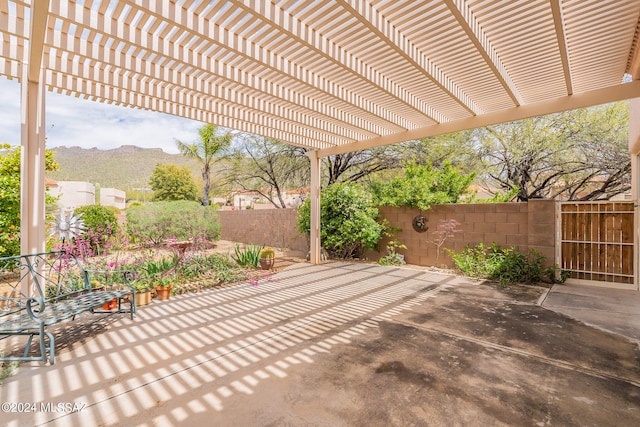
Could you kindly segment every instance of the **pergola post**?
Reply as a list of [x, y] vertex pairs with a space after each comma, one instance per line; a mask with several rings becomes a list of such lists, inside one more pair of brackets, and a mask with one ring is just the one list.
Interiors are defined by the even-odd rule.
[[307, 153], [310, 160], [311, 181], [310, 196], [310, 262], [313, 264], [319, 264], [321, 260], [320, 223], [321, 219], [320, 198], [321, 161], [317, 150], [312, 150]]
[[640, 264], [640, 251], [638, 247], [640, 240], [640, 221], [639, 217], [640, 211], [638, 205], [640, 198], [640, 98], [634, 98], [630, 100], [629, 111], [629, 150], [631, 158], [631, 196], [634, 201], [635, 206], [634, 219], [634, 228], [635, 232], [634, 239], [634, 283], [637, 290], [640, 290], [640, 275], [638, 271]]
[[20, 202], [21, 254], [27, 254], [43, 252], [45, 247], [45, 113], [44, 72], [42, 68], [42, 61], [49, 6], [49, 0], [31, 2], [31, 10], [29, 47], [28, 62], [22, 63], [21, 82], [21, 186]]
[[27, 254], [43, 252], [45, 248], [45, 176], [45, 144], [44, 123], [45, 119], [44, 98], [44, 85], [37, 81], [31, 81], [27, 79], [26, 66], [21, 85], [21, 182], [20, 186], [21, 240], [21, 254]]
[[638, 164], [640, 152], [640, 98], [634, 98], [629, 101], [629, 151], [631, 155], [631, 173], [632, 171], [631, 192], [632, 197], [635, 201], [640, 199], [640, 187], [639, 164]]

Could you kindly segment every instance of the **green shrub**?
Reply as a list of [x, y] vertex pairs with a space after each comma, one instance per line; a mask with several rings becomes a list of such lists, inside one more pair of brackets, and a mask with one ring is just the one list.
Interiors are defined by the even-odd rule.
[[396, 239], [393, 239], [388, 242], [387, 247], [387, 254], [379, 259], [378, 262], [380, 265], [391, 266], [398, 266], [406, 264], [404, 257], [402, 254], [397, 253], [397, 249], [407, 249], [406, 245], [402, 244]]
[[457, 268], [465, 275], [476, 278], [484, 278], [497, 281], [503, 286], [514, 283], [523, 283], [530, 284], [540, 282], [564, 282], [566, 275], [562, 273], [560, 279], [556, 279], [557, 266], [545, 267], [544, 263], [547, 258], [532, 248], [527, 255], [519, 252], [514, 248], [502, 248], [494, 243], [489, 247], [481, 243], [474, 247], [468, 247], [459, 252], [446, 250], [452, 258]]
[[86, 206], [82, 206], [74, 210], [76, 215], [82, 214], [81, 218], [83, 221], [87, 229], [97, 233], [112, 235], [117, 229], [117, 220], [113, 209], [99, 205], [90, 205]]
[[127, 211], [127, 220], [128, 232], [136, 239], [142, 242], [157, 245], [169, 238], [175, 238], [179, 240], [200, 239], [205, 239], [209, 241], [214, 241], [218, 239], [220, 234], [220, 224], [218, 214], [212, 207], [205, 207], [194, 201], [169, 201], [165, 202], [157, 202], [139, 206], [130, 207]]
[[[341, 258], [360, 257], [365, 249], [376, 249], [378, 242], [381, 238], [385, 227], [376, 221], [378, 217], [378, 211], [373, 203], [371, 195], [360, 186], [352, 183], [337, 183], [329, 186], [322, 191], [321, 200], [321, 211], [322, 223], [320, 239], [322, 247], [334, 256]], [[298, 222], [298, 231], [310, 234], [310, 202], [308, 198], [299, 209]]]
[[243, 245], [241, 248], [239, 244], [235, 245], [234, 255], [232, 255], [233, 260], [241, 267], [250, 267], [257, 268], [259, 264], [260, 254], [263, 248], [262, 246], [258, 245]]

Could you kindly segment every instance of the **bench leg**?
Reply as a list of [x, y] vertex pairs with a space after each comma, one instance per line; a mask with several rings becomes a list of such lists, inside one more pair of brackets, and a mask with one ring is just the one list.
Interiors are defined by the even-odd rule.
[[[122, 298], [118, 298], [118, 307], [117, 311], [120, 313], [126, 313], [128, 312], [130, 314], [130, 318], [132, 321], [137, 310], [135, 302], [135, 295], [131, 295], [130, 297]], [[123, 299], [127, 299], [125, 300], [128, 301], [129, 305], [129, 310], [126, 310], [122, 309], [122, 305]]]
[[[55, 345], [55, 340], [54, 336], [50, 333], [44, 331], [44, 325], [41, 325], [39, 329], [39, 341], [41, 356], [41, 361], [46, 364], [47, 358], [47, 347], [46, 343], [45, 336], [49, 338], [49, 348], [48, 346], [49, 354], [49, 361], [50, 365], [54, 365]], [[32, 334], [27, 345], [27, 349], [29, 349], [33, 335]]]
[[36, 334], [29, 334], [29, 336], [23, 356], [25, 358], [27, 358], [31, 348], [31, 344], [34, 336]]
[[[0, 362], [25, 361], [35, 361], [42, 362], [46, 364], [47, 360], [47, 351], [49, 354], [49, 361], [50, 365], [54, 365], [55, 351], [55, 337], [50, 333], [44, 331], [44, 326], [38, 327], [38, 332], [25, 332], [27, 331], [13, 333], [6, 335], [28, 336], [26, 346], [22, 356], [20, 357], [0, 357]], [[40, 352], [40, 355], [36, 356], [28, 356], [32, 348], [33, 340], [36, 335], [38, 336], [38, 344]], [[47, 337], [48, 339], [48, 346], [47, 343]]]
[[[49, 364], [53, 364], [53, 343], [54, 337], [49, 333], [44, 331], [44, 327], [42, 324], [39, 329], [38, 337], [40, 350], [40, 360], [46, 364], [47, 358], [47, 348], [45, 340], [45, 333], [49, 338], [49, 340], [51, 347], [49, 351], [51, 363]], [[36, 333], [30, 333], [23, 356], [23, 358], [28, 359], [29, 357], [28, 355], [31, 350], [32, 341]]]
[[51, 365], [55, 364], [54, 363], [54, 348], [55, 348], [54, 344], [55, 340], [52, 334], [44, 331], [44, 325], [40, 326], [39, 340], [42, 362], [46, 363], [47, 359], [47, 347], [46, 343], [45, 336], [49, 338], [49, 360]]
[[[49, 339], [49, 361], [50, 365], [54, 365], [55, 351], [55, 340], [54, 336], [50, 333], [49, 332], [45, 332], [45, 333]], [[43, 361], [47, 362], [46, 361], [46, 353], [43, 353], [44, 357]], [[44, 343], [44, 338], [43, 341]]]

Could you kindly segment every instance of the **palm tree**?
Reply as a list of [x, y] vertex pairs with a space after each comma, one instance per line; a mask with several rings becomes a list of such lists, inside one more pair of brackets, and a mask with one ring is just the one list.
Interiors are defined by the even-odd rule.
[[227, 133], [221, 136], [217, 135], [217, 126], [212, 124], [207, 124], [198, 130], [200, 140], [190, 145], [176, 139], [177, 147], [182, 154], [187, 157], [197, 159], [202, 165], [202, 176], [204, 183], [204, 193], [202, 203], [205, 207], [209, 205], [210, 173], [212, 164], [217, 161], [216, 155], [225, 150], [231, 144], [231, 133]]

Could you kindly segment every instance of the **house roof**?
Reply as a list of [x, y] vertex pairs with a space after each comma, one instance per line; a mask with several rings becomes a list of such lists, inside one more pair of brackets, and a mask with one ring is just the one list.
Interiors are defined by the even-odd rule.
[[278, 139], [288, 143], [320, 150], [319, 155], [328, 155], [549, 113], [640, 96], [639, 2], [635, 0], [277, 0], [59, 0], [0, 0], [0, 76], [44, 82], [49, 90], [95, 100], [158, 111]]

